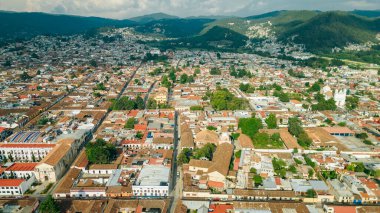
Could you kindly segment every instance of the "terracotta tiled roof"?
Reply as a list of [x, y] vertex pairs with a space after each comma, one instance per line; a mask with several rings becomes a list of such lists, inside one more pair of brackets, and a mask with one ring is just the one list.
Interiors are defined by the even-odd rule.
[[13, 164], [5, 170], [10, 171], [33, 171], [35, 167], [38, 163], [15, 163]]
[[216, 171], [225, 176], [227, 176], [229, 170], [229, 166], [233, 152], [233, 145], [226, 143], [222, 143], [224, 144], [219, 145], [216, 150], [213, 157], [213, 165], [210, 167], [208, 172], [210, 173]]
[[20, 186], [21, 184], [22, 183], [26, 180], [22, 179], [0, 179], [0, 187], [7, 186]]
[[189, 163], [189, 166], [196, 167], [205, 168], [209, 168], [212, 164], [212, 162], [211, 161], [203, 160], [191, 159]]
[[56, 147], [52, 150], [49, 153], [40, 163], [45, 163], [49, 165], [54, 166], [61, 160], [62, 160], [67, 153], [68, 152], [69, 152], [71, 148], [71, 144], [75, 142], [75, 140], [73, 139], [65, 139], [60, 141], [59, 141]]
[[247, 148], [251, 149], [254, 148], [253, 143], [251, 139], [252, 138], [248, 138], [250, 137], [244, 134], [240, 134], [239, 138], [238, 139], [239, 145], [240, 143], [241, 148]]
[[216, 132], [209, 130], [206, 129], [196, 134], [196, 141], [200, 141], [204, 143], [211, 143], [218, 144], [219, 138], [218, 134]]

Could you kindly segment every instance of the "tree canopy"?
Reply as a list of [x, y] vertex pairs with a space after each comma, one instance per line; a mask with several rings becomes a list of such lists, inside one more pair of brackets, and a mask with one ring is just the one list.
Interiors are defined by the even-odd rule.
[[115, 159], [117, 155], [116, 147], [112, 144], [108, 143], [106, 143], [106, 141], [102, 139], [98, 139], [93, 143], [89, 143], [86, 147], [86, 152], [89, 162], [95, 164], [106, 164], [111, 163], [111, 161]]
[[241, 110], [246, 108], [247, 106], [247, 102], [245, 99], [236, 97], [230, 92], [226, 89], [217, 89], [211, 96], [211, 104], [213, 108], [219, 111], [220, 110]]
[[210, 74], [213, 75], [221, 75], [221, 70], [218, 68], [214, 67], [210, 69]]
[[347, 110], [353, 110], [357, 108], [359, 104], [359, 98], [356, 96], [350, 96], [346, 97], [346, 99], [345, 106]]
[[261, 120], [257, 118], [240, 118], [238, 124], [239, 127], [242, 131], [242, 133], [248, 135], [252, 140], [254, 136], [259, 130], [259, 129], [263, 128], [263, 126]]
[[135, 124], [135, 118], [131, 117], [132, 118], [128, 118], [128, 119], [124, 127], [124, 128], [129, 129], [133, 129]]
[[42, 201], [39, 207], [39, 212], [44, 213], [59, 213], [60, 211], [60, 209], [58, 205], [53, 198], [52, 195], [48, 195], [44, 201]]
[[128, 97], [124, 96], [125, 97], [122, 97], [118, 100], [114, 101], [112, 105], [112, 110], [125, 110], [140, 109], [144, 109], [145, 106], [144, 101], [140, 96], [138, 96], [133, 100]]
[[270, 114], [265, 120], [266, 123], [268, 127], [268, 129], [276, 129], [277, 127], [277, 119], [275, 114], [271, 113]]

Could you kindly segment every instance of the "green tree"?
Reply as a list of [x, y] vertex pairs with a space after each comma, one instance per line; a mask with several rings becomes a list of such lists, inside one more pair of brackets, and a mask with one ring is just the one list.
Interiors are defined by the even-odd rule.
[[321, 89], [321, 85], [320, 87], [319, 82], [318, 84], [317, 82], [313, 84], [309, 90], [309, 91], [314, 92], [319, 92]]
[[8, 59], [9, 60], [6, 60], [3, 64], [4, 67], [11, 67], [12, 66], [12, 62]]
[[139, 109], [144, 109], [145, 108], [145, 104], [143, 98], [139, 96], [138, 96], [135, 101], [136, 104], [136, 108]]
[[95, 164], [107, 164], [111, 162], [116, 157], [117, 153], [116, 148], [113, 144], [107, 143], [102, 139], [98, 139], [93, 143], [89, 143], [86, 147], [86, 152], [89, 162]]
[[138, 131], [135, 136], [137, 139], [142, 139], [144, 135], [142, 132]]
[[316, 165], [315, 162], [311, 160], [308, 156], [304, 155], [304, 157], [306, 164], [312, 167], [313, 169]]
[[178, 160], [178, 164], [181, 165], [189, 163], [190, 160], [192, 155], [192, 150], [188, 148], [184, 148], [180, 154], [178, 155], [177, 160]]
[[149, 98], [151, 99], [148, 99], [147, 108], [150, 109], [156, 109], [157, 107], [157, 101], [153, 99]]
[[124, 127], [124, 128], [129, 129], [133, 129], [135, 124], [135, 118], [132, 117], [128, 119]]
[[93, 67], [98, 67], [97, 61], [93, 59], [92, 58], [89, 62], [89, 65]]
[[53, 198], [52, 195], [48, 195], [45, 200], [43, 200], [40, 204], [39, 208], [39, 212], [44, 213], [59, 213], [60, 211], [60, 209], [58, 205]]
[[275, 114], [271, 113], [270, 114], [265, 120], [266, 123], [268, 127], [268, 129], [276, 129], [277, 127], [277, 119]]
[[221, 70], [218, 68], [214, 68], [216, 67], [210, 69], [210, 74], [213, 75], [221, 75]]
[[218, 129], [216, 127], [212, 126], [208, 126], [206, 127], [208, 130], [215, 131]]
[[239, 86], [239, 88], [242, 92], [249, 93], [254, 93], [255, 89], [252, 85], [248, 84], [243, 84], [242, 82]]
[[238, 123], [238, 127], [242, 130], [242, 133], [247, 135], [252, 139], [254, 136], [259, 130], [259, 129], [263, 128], [263, 126], [261, 120], [257, 118], [240, 118]]
[[313, 169], [309, 169], [308, 172], [308, 177], [311, 178], [314, 176], [314, 170]]
[[297, 139], [298, 144], [301, 146], [306, 148], [311, 146], [312, 142], [312, 139], [304, 132], [302, 132]]
[[214, 144], [208, 143], [207, 144], [202, 147], [202, 148], [195, 150], [194, 157], [194, 158], [199, 159], [203, 157], [207, 157], [206, 158], [211, 160], [216, 149], [216, 146]]
[[285, 170], [286, 164], [286, 162], [285, 161], [281, 159], [273, 158], [272, 160], [272, 164], [275, 172], [276, 174], [277, 175], [281, 177], [285, 177], [286, 173], [286, 168]]
[[301, 121], [296, 117], [291, 117], [293, 118], [289, 118], [288, 125], [288, 129], [289, 133], [290, 133], [295, 136], [297, 137], [305, 130], [303, 130]]
[[164, 75], [162, 78], [161, 83], [162, 86], [168, 88], [169, 89], [172, 85], [173, 84], [169, 81], [168, 76]]
[[313, 189], [308, 189], [306, 193], [306, 197], [311, 198], [315, 198], [317, 194], [316, 193]]
[[238, 110], [245, 109], [247, 106], [247, 101], [244, 99], [235, 97], [233, 94], [226, 89], [218, 89], [218, 90], [213, 93], [212, 93], [210, 102], [213, 108], [219, 111], [222, 110]]
[[239, 138], [240, 134], [241, 133], [233, 133], [232, 132], [231, 137], [233, 140], [237, 140]]
[[302, 164], [302, 161], [296, 158], [294, 158], [294, 160], [296, 163], [297, 164]]
[[97, 84], [95, 89], [98, 90], [106, 90], [106, 88], [104, 84], [105, 83], [101, 83]]
[[295, 166], [294, 165], [290, 165], [288, 169], [288, 170], [294, 174], [297, 173], [297, 170]]
[[355, 134], [355, 137], [361, 139], [367, 139], [368, 138], [368, 134], [363, 132], [364, 133], [359, 133]]
[[202, 111], [203, 109], [203, 107], [201, 106], [192, 106], [191, 105], [190, 110], [197, 111]]
[[261, 176], [256, 174], [257, 175], [254, 175], [253, 179], [256, 187], [262, 185], [263, 181], [263, 180]]
[[365, 170], [364, 164], [362, 163], [357, 163], [355, 167], [355, 170], [353, 171], [358, 172], [364, 172]]
[[340, 122], [339, 121], [338, 126], [345, 127], [346, 126], [346, 122]]
[[235, 152], [235, 155], [234, 153], [235, 158], [240, 158], [241, 156], [242, 150], [238, 150], [240, 151]]
[[345, 106], [347, 110], [353, 110], [357, 108], [359, 104], [359, 98], [356, 96], [350, 96], [346, 97], [346, 99]]
[[180, 78], [180, 83], [183, 84], [187, 83], [188, 81], [188, 75], [186, 74], [182, 74]]
[[289, 102], [290, 100], [290, 99], [287, 93], [280, 93], [279, 100], [282, 102]]
[[20, 76], [20, 78], [23, 82], [24, 81], [31, 79], [32, 77], [28, 75], [28, 73], [24, 71]]
[[173, 68], [169, 73], [169, 79], [173, 82], [177, 81], [176, 80], [176, 76], [175, 71]]

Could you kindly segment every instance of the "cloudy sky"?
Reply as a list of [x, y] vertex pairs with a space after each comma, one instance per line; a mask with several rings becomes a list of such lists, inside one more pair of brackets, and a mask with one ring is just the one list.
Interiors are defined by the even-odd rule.
[[0, 0], [0, 10], [38, 12], [42, 12], [62, 14], [69, 14], [85, 16], [95, 16], [122, 19], [158, 12], [163, 12], [172, 15], [176, 15], [181, 17], [207, 15], [229, 15], [246, 16], [259, 14], [275, 10], [297, 10], [301, 9], [314, 10], [349, 10], [358, 9], [369, 10], [380, 9], [380, 0]]

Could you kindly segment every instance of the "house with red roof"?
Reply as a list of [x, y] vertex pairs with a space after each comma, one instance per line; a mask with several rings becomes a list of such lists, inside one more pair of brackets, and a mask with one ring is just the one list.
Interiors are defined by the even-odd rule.
[[30, 187], [33, 184], [34, 180], [30, 179], [29, 180], [23, 179], [0, 179], [0, 196], [16, 196], [23, 195]]
[[18, 178], [27, 179], [31, 178], [35, 180], [34, 170], [38, 163], [13, 163], [12, 165], [7, 168], [6, 167], [5, 174], [7, 177]]
[[211, 209], [211, 212], [216, 213], [225, 213], [232, 212], [233, 208], [233, 205], [229, 204], [211, 204], [209, 208], [210, 211]]
[[9, 132], [8, 130], [7, 132], [8, 129], [4, 127], [0, 127], [0, 141], [4, 140], [7, 136], [8, 138]]
[[331, 206], [325, 205], [324, 208], [325, 212], [338, 213], [356, 213], [356, 206]]

